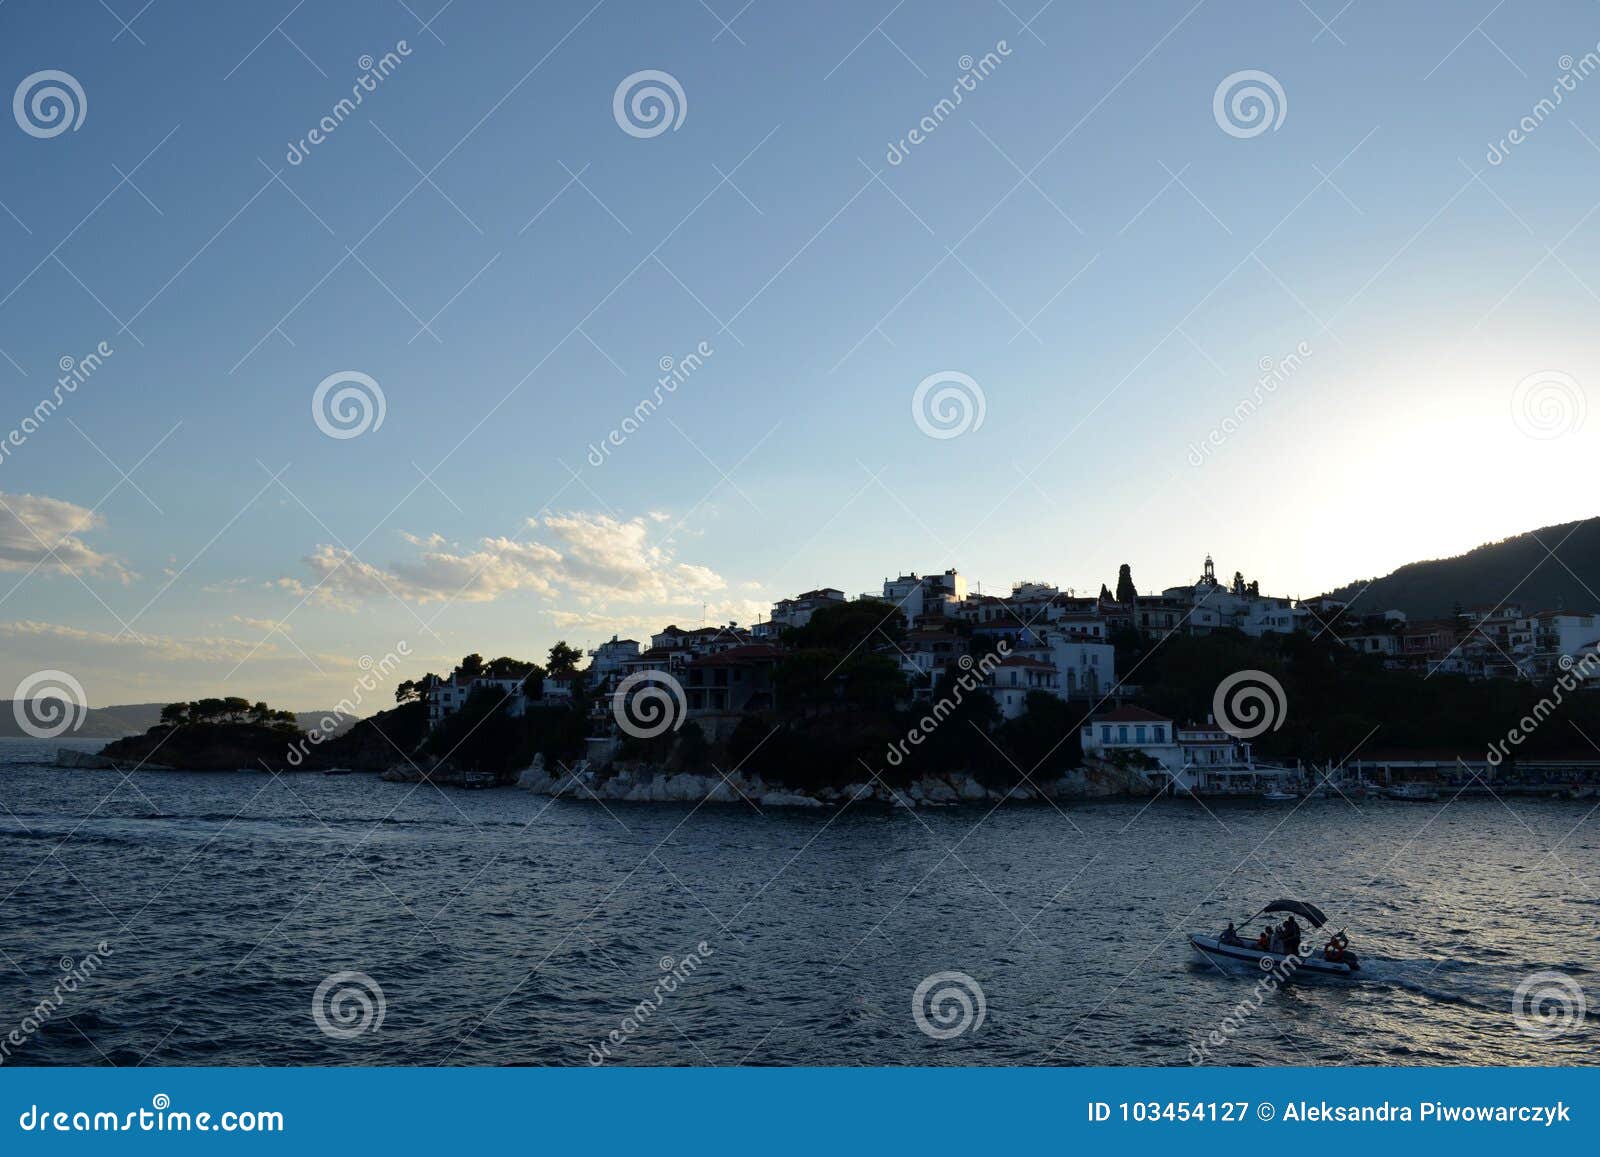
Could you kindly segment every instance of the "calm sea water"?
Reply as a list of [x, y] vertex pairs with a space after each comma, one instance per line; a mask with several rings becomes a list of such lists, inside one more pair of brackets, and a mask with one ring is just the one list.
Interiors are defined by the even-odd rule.
[[[111, 953], [10, 1058], [24, 1064], [588, 1064], [604, 1042], [616, 1064], [1175, 1064], [1241, 1006], [1248, 1009], [1209, 1060], [1229, 1064], [1593, 1064], [1600, 1039], [1600, 817], [1591, 802], [1465, 800], [1444, 804], [1314, 802], [1205, 809], [1178, 801], [897, 812], [851, 808], [843, 813], [551, 802], [512, 788], [469, 792], [352, 776], [69, 772], [43, 766], [56, 744], [0, 742], [0, 1040], [52, 992], [62, 968], [105, 941]], [[1255, 999], [1260, 974], [1193, 963], [1184, 930], [1212, 930], [1285, 893], [1311, 898], [1349, 928], [1366, 965], [1360, 981], [1304, 980]], [[938, 972], [964, 972], [983, 991], [984, 1019], [953, 1039], [933, 1039], [912, 1016], [914, 990]], [[1559, 972], [1587, 995], [1588, 1012], [1549, 1040], [1520, 1030], [1511, 1012], [1517, 984], [1536, 972]], [[312, 1014], [323, 979], [350, 970], [381, 987], [382, 1023], [349, 1037], [328, 1035]], [[663, 969], [705, 943], [700, 964], [655, 1000]], [[360, 1001], [337, 1002], [360, 1028]]]

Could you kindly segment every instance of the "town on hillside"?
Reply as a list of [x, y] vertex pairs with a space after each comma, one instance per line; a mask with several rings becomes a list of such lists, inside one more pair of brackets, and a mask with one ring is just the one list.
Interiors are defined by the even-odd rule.
[[[1275, 762], [1258, 759], [1251, 740], [1261, 733], [1209, 712], [1186, 719], [1151, 709], [1141, 698], [1141, 658], [1170, 640], [1228, 636], [1257, 640], [1292, 637], [1340, 645], [1388, 672], [1534, 685], [1568, 673], [1581, 690], [1600, 688], [1600, 626], [1595, 613], [1499, 606], [1460, 608], [1447, 618], [1412, 620], [1399, 610], [1356, 615], [1345, 602], [1328, 596], [1300, 599], [1265, 595], [1239, 572], [1224, 584], [1208, 555], [1196, 582], [1140, 595], [1125, 564], [1116, 585], [1088, 598], [1041, 582], [1016, 582], [1008, 595], [975, 593], [956, 569], [885, 579], [881, 590], [850, 598], [840, 588], [817, 588], [776, 602], [767, 621], [692, 628], [667, 625], [644, 642], [615, 636], [590, 650], [586, 668], [577, 649], [558, 643], [548, 667], [472, 656], [447, 677], [427, 676], [402, 692], [425, 703], [428, 728], [438, 730], [476, 696], [493, 696], [498, 710], [516, 719], [531, 711], [579, 707], [585, 714], [589, 763], [604, 767], [634, 735], [622, 702], [643, 686], [657, 689], [660, 725], [650, 735], [691, 723], [707, 743], [739, 746], [741, 726], [795, 708], [794, 682], [783, 666], [796, 664], [816, 623], [856, 609], [855, 635], [838, 643], [838, 653], [895, 674], [885, 695], [912, 717], [934, 704], [957, 681], [992, 698], [997, 723], [1021, 726], [1051, 700], [1070, 712], [1052, 717], [1052, 727], [1074, 731], [1082, 761], [1132, 771], [1150, 790], [1207, 794], [1255, 794], [1315, 783], [1297, 758]], [[1447, 786], [1491, 775], [1497, 761], [1465, 746], [1450, 751], [1371, 748], [1352, 764], [1357, 786], [1420, 779]], [[1600, 783], [1599, 749], [1592, 758], [1565, 757], [1519, 770], [1525, 781]], [[1130, 669], [1118, 672], [1119, 653]]]

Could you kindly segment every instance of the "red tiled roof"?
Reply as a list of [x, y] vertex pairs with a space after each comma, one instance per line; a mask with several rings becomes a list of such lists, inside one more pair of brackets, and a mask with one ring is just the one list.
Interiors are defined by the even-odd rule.
[[696, 659], [690, 664], [697, 667], [714, 666], [732, 666], [755, 662], [770, 661], [781, 657], [782, 651], [777, 647], [767, 644], [752, 644], [732, 648]]

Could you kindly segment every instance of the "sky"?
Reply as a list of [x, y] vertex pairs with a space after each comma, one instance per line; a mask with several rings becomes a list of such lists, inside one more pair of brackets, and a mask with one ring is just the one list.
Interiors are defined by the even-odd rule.
[[1127, 561], [1141, 591], [1193, 581], [1206, 554], [1278, 595], [1300, 596], [1592, 513], [1600, 232], [1600, 14], [1592, 3], [930, 2], [311, 0], [224, 6], [174, 0], [9, 0], [0, 7], [0, 80], [16, 94], [0, 148], [0, 697], [42, 670], [70, 673], [92, 706], [228, 694], [311, 710], [347, 697], [366, 668], [397, 652], [416, 675], [473, 651], [538, 659], [558, 637], [585, 646], [667, 624], [758, 620], [776, 599], [825, 584], [860, 594], [896, 573], [957, 568], [988, 593], [1031, 579], [1093, 593]]

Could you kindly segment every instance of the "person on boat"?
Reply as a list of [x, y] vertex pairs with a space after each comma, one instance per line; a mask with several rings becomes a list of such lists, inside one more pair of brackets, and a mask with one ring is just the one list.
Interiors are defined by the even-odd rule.
[[1265, 951], [1270, 949], [1271, 943], [1271, 935], [1268, 928], [1264, 926], [1257, 940], [1256, 945], [1257, 949]]
[[1348, 938], [1341, 933], [1336, 933], [1328, 942], [1324, 950], [1324, 958], [1331, 962], [1343, 962], [1345, 953], [1348, 943]]
[[1238, 946], [1242, 945], [1242, 940], [1238, 935], [1233, 922], [1229, 921], [1219, 940], [1221, 944], [1232, 946]]
[[1291, 914], [1284, 923], [1283, 932], [1284, 943], [1286, 952], [1291, 955], [1298, 955], [1301, 943], [1302, 933], [1300, 927]]
[[1269, 946], [1269, 950], [1276, 954], [1282, 954], [1284, 951], [1284, 934], [1282, 926], [1273, 926], [1270, 938]]

